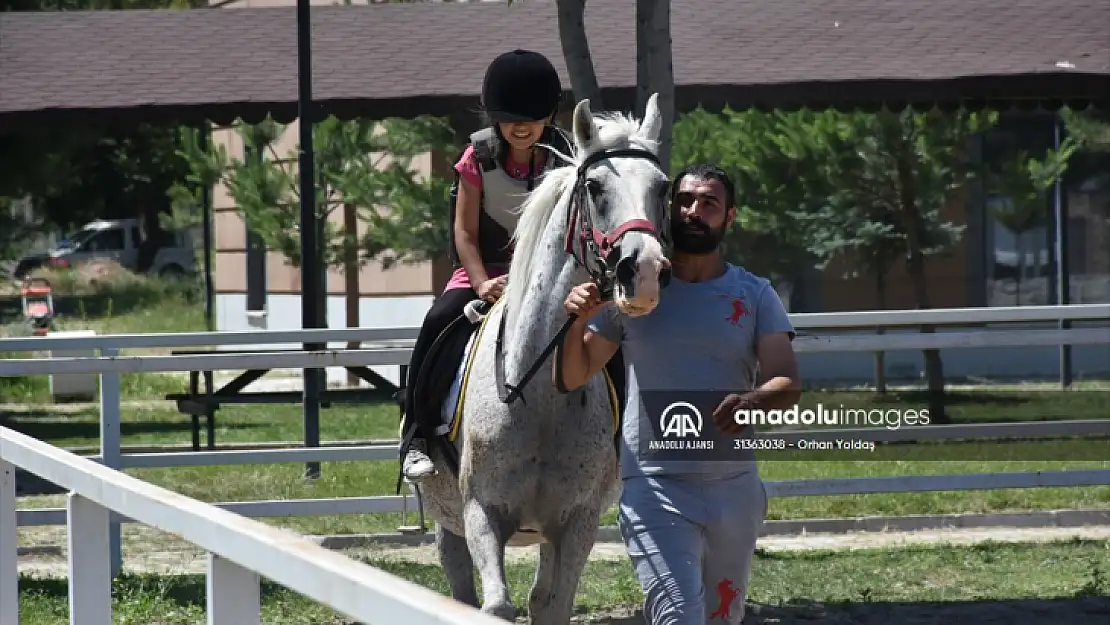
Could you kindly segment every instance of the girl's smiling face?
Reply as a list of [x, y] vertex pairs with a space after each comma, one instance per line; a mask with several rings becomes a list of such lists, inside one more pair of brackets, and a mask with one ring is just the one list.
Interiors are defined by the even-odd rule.
[[502, 135], [514, 149], [522, 151], [531, 149], [540, 139], [547, 123], [545, 119], [537, 121], [498, 122], [498, 126]]

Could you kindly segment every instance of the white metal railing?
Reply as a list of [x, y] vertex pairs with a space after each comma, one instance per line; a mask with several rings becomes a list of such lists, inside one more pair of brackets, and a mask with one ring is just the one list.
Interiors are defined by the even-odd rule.
[[[123, 468], [398, 459], [397, 443], [344, 447], [123, 454], [120, 445], [119, 373], [139, 371], [220, 370], [230, 368], [328, 367], [348, 364], [370, 366], [407, 364], [418, 328], [399, 328], [116, 335], [88, 337], [0, 339], [0, 351], [100, 349], [101, 357], [0, 360], [0, 376], [57, 373], [100, 373], [101, 433], [100, 454], [92, 458], [111, 468]], [[911, 331], [891, 332], [888, 328], [909, 328], [924, 324], [942, 326], [1071, 321], [1110, 321], [1110, 304], [797, 314], [790, 317], [797, 329], [871, 330], [878, 325], [888, 329], [886, 334], [836, 334], [799, 336], [794, 345], [798, 352], [864, 352], [919, 349], [959, 349], [1045, 345], [1110, 345], [1109, 328], [947, 330], [927, 334]], [[991, 489], [1110, 484], [1110, 470], [846, 478], [768, 482], [771, 497]], [[932, 426], [899, 431], [852, 430], [761, 434], [765, 436], [807, 437], [866, 436], [871, 440], [924, 440], [1022, 437], [1107, 436], [1110, 420]], [[218, 503], [214, 506], [253, 517], [405, 512], [415, 504], [408, 495], [390, 496]], [[332, 349], [319, 352], [272, 352], [162, 356], [119, 356], [120, 349], [206, 345], [256, 345], [305, 342], [336, 343], [351, 341], [373, 342], [373, 349]], [[59, 524], [65, 521], [63, 509], [18, 510], [19, 525]], [[126, 518], [112, 516], [110, 536], [114, 572], [119, 570], [119, 522]]]
[[287, 531], [226, 511], [137, 479], [9, 429], [0, 427], [0, 624], [17, 625], [19, 607], [15, 475], [16, 465], [72, 491], [67, 504], [70, 622], [85, 625], [112, 625], [109, 525], [113, 511], [150, 526], [176, 535], [208, 551], [207, 594], [207, 624], [251, 625], [260, 623], [260, 575], [305, 595], [363, 623], [389, 625], [497, 625], [503, 622], [419, 585], [358, 562]]
[[[54, 338], [54, 337], [0, 338], [0, 352], [11, 351], [165, 348], [209, 346], [241, 346], [315, 343], [344, 344], [354, 341], [386, 347], [408, 346], [418, 338], [419, 327], [349, 328], [302, 330], [274, 330], [128, 334]], [[815, 329], [868, 330], [877, 327], [910, 329], [923, 325], [946, 326], [975, 326], [984, 324], [1052, 322], [1063, 321], [1110, 321], [1110, 304], [1078, 304], [1062, 306], [1040, 306], [861, 311], [826, 313], [794, 313], [789, 315], [795, 328], [801, 330]]]

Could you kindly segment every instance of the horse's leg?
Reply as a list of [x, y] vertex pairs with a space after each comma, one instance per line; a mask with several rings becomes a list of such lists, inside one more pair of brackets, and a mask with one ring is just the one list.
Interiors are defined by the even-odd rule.
[[440, 563], [448, 580], [451, 590], [452, 597], [456, 600], [476, 608], [479, 606], [473, 575], [473, 563], [465, 539], [444, 528], [442, 524], [436, 523], [436, 542]]
[[529, 621], [535, 624], [540, 615], [550, 610], [553, 594], [557, 571], [557, 553], [554, 546], [549, 542], [540, 542], [538, 565], [529, 598]]
[[530, 615], [532, 625], [567, 625], [573, 612], [574, 601], [581, 576], [595, 541], [598, 529], [599, 511], [586, 508], [579, 508], [570, 514], [559, 535], [555, 537], [553, 548], [553, 563], [555, 577], [548, 608]]
[[506, 518], [492, 506], [484, 505], [471, 497], [464, 504], [464, 519], [467, 544], [481, 579], [483, 593], [481, 610], [486, 613], [508, 621], [515, 620], [516, 611], [513, 605], [505, 577], [504, 561], [505, 547], [510, 535], [515, 529], [515, 523]]

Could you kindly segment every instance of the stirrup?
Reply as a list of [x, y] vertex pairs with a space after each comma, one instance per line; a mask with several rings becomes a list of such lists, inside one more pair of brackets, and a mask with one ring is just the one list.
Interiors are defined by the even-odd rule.
[[402, 497], [402, 524], [397, 528], [398, 532], [404, 535], [423, 535], [428, 532], [421, 494], [419, 486], [404, 478], [404, 482], [408, 485], [409, 489], [415, 497], [419, 521], [419, 525], [415, 525], [407, 524], [408, 518], [408, 500], [410, 498], [406, 495]]

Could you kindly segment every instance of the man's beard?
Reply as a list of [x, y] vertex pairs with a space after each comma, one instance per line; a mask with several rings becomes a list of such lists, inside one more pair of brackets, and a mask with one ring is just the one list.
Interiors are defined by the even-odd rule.
[[700, 221], [690, 221], [677, 220], [673, 225], [672, 229], [673, 243], [675, 250], [683, 253], [695, 255], [703, 255], [715, 252], [725, 235], [724, 227], [716, 229], [710, 228]]

